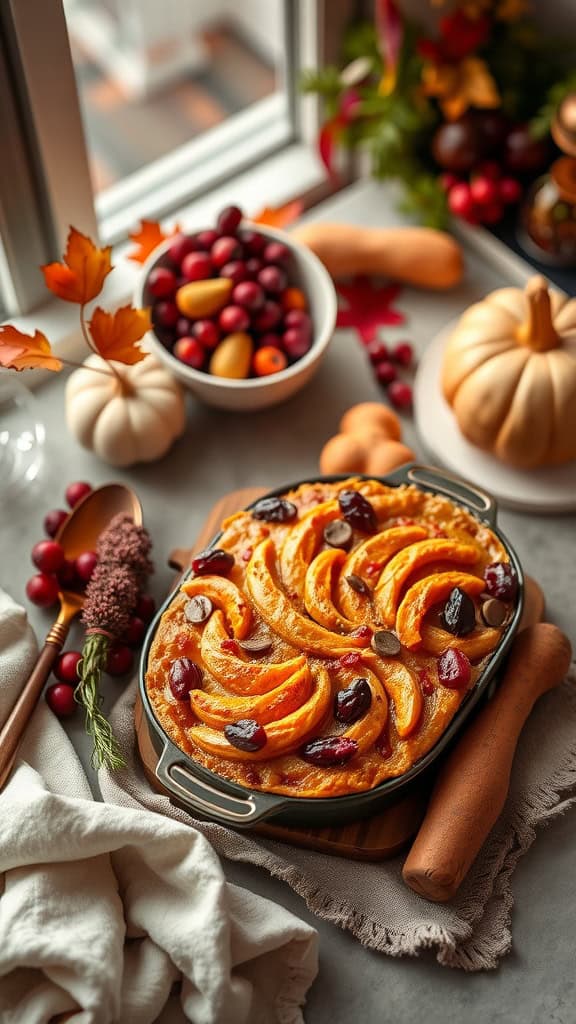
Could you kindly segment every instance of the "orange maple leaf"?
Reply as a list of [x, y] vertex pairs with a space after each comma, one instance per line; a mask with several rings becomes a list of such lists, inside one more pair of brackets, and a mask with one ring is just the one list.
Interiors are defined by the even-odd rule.
[[112, 268], [111, 261], [111, 247], [99, 248], [86, 236], [71, 227], [69, 232], [66, 251], [63, 264], [56, 262], [42, 267], [47, 287], [60, 298], [70, 302], [84, 304], [95, 298], [102, 289], [104, 280]]
[[458, 64], [433, 64], [425, 66], [422, 73], [422, 78], [424, 93], [437, 98], [444, 115], [448, 121], [455, 121], [470, 107], [494, 109], [500, 107], [501, 101], [496, 84], [485, 62], [478, 57], [467, 57]]
[[139, 230], [129, 235], [130, 239], [136, 244], [138, 248], [128, 255], [128, 258], [140, 263], [144, 263], [152, 251], [159, 245], [168, 238], [177, 234], [181, 231], [177, 225], [171, 232], [164, 232], [158, 222], [152, 221], [142, 220]]
[[151, 329], [150, 309], [137, 309], [128, 305], [118, 309], [113, 313], [108, 313], [98, 306], [95, 310], [89, 325], [91, 336], [98, 351], [102, 358], [119, 362], [127, 365], [131, 365], [143, 359], [148, 354], [136, 345], [147, 331]]
[[303, 204], [301, 200], [297, 199], [289, 202], [279, 207], [264, 207], [255, 217], [251, 218], [253, 222], [267, 226], [281, 228], [297, 220], [303, 210]]
[[40, 368], [56, 372], [62, 368], [62, 362], [53, 355], [50, 344], [45, 335], [37, 330], [33, 336], [24, 334], [11, 325], [0, 325], [0, 366], [20, 371], [26, 369]]

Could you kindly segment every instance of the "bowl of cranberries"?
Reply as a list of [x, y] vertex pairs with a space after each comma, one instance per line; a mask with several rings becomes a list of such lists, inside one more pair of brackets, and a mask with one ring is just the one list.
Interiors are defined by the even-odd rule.
[[144, 265], [134, 300], [138, 306], [150, 306], [153, 328], [148, 337], [150, 348], [169, 369], [205, 403], [222, 408], [241, 411], [257, 410], [284, 401], [306, 384], [317, 370], [334, 332], [337, 307], [336, 293], [330, 276], [315, 255], [304, 246], [291, 241], [289, 234], [245, 221], [238, 206], [222, 209], [214, 227], [177, 234], [155, 248]]

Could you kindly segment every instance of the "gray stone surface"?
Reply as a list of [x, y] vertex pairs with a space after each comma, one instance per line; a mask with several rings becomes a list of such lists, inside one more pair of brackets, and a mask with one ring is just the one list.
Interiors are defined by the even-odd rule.
[[[382, 397], [354, 334], [339, 331], [318, 375], [308, 388], [282, 407], [256, 414], [236, 415], [201, 407], [190, 396], [187, 432], [163, 461], [119, 471], [105, 465], [71, 439], [64, 422], [63, 379], [54, 379], [37, 391], [47, 428], [45, 466], [37, 489], [9, 508], [0, 504], [0, 584], [25, 604], [24, 586], [32, 571], [28, 554], [33, 543], [42, 536], [42, 517], [49, 508], [62, 506], [64, 486], [75, 479], [86, 479], [96, 485], [115, 480], [124, 481], [136, 490], [143, 504], [147, 526], [153, 538], [157, 570], [152, 589], [159, 600], [172, 578], [166, 562], [171, 547], [189, 544], [216, 498], [232, 488], [251, 485], [273, 487], [317, 473], [319, 448], [336, 431], [341, 412], [356, 402]], [[574, 992], [574, 955], [576, 815], [570, 812], [543, 832], [514, 875], [513, 951], [496, 972], [475, 976], [439, 967], [432, 957], [396, 960], [367, 951], [349, 935], [315, 918], [288, 887], [250, 866], [227, 865], [229, 878], [285, 905], [317, 926], [320, 934], [321, 973], [310, 994], [306, 1018], [309, 1024], [347, 1024], [351, 1022], [411, 1021], [510, 1024], [572, 1024], [576, 1019]], [[576, 516], [549, 518], [502, 511], [498, 520], [529, 572], [541, 582], [546, 594], [549, 618], [561, 625], [576, 646], [575, 607]], [[434, 333], [482, 293], [504, 282], [501, 272], [471, 255], [465, 284], [446, 296], [403, 290], [397, 302], [408, 318], [407, 326], [383, 332], [391, 341], [409, 337], [421, 351]], [[326, 204], [314, 215], [372, 223], [392, 220], [385, 193], [372, 185], [360, 185]], [[86, 764], [88, 747], [79, 718], [68, 728]], [[51, 615], [32, 608], [29, 615], [40, 637], [51, 624]], [[421, 457], [424, 452], [407, 418], [404, 436]], [[122, 683], [110, 680], [105, 687], [108, 707]]]

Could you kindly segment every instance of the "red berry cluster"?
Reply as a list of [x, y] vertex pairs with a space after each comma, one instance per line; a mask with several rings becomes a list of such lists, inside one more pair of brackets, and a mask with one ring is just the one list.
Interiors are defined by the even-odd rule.
[[[64, 509], [53, 509], [46, 514], [43, 522], [44, 530], [49, 539], [40, 540], [33, 546], [31, 554], [32, 560], [39, 572], [27, 581], [26, 594], [30, 601], [43, 608], [48, 608], [57, 603], [61, 589], [82, 592], [89, 581], [97, 563], [96, 551], [82, 551], [73, 561], [66, 559], [64, 547], [55, 539], [70, 513]], [[155, 601], [150, 595], [141, 594], [127, 630], [119, 642], [111, 644], [106, 671], [113, 676], [123, 676], [132, 669], [134, 657], [133, 650], [141, 645], [148, 623], [155, 613]], [[69, 650], [59, 655], [54, 665], [53, 673], [58, 682], [48, 687], [46, 691], [46, 700], [53, 712], [60, 717], [67, 717], [75, 711], [77, 706], [74, 696], [74, 690], [80, 680], [78, 666], [82, 656], [80, 651]], [[70, 510], [93, 489], [89, 483], [77, 481], [66, 487], [65, 498]]]
[[[248, 375], [263, 376], [280, 371], [306, 354], [312, 343], [312, 323], [305, 294], [300, 288], [291, 286], [289, 278], [290, 250], [284, 243], [270, 239], [256, 230], [241, 228], [243, 214], [237, 206], [230, 206], [221, 211], [215, 228], [176, 236], [168, 249], [165, 265], [154, 268], [147, 278], [147, 288], [153, 299], [152, 319], [158, 337], [176, 358], [197, 370], [210, 372], [210, 359], [221, 341], [236, 332], [247, 332], [252, 339], [253, 349]], [[202, 282], [213, 278], [227, 278], [234, 284], [228, 303], [210, 317], [192, 319], [182, 312], [186, 304], [179, 296], [179, 289], [192, 282]]]
[[505, 206], [515, 204], [521, 199], [522, 187], [518, 179], [502, 174], [498, 163], [490, 161], [483, 164], [473, 173], [468, 181], [450, 172], [445, 172], [441, 178], [443, 186], [447, 190], [448, 205], [452, 213], [473, 224], [496, 224], [502, 219]]
[[407, 410], [411, 408], [412, 402], [412, 387], [406, 382], [398, 378], [398, 367], [409, 369], [413, 364], [413, 349], [411, 344], [405, 340], [400, 342], [390, 349], [381, 339], [375, 339], [367, 344], [366, 350], [373, 367], [374, 373], [379, 383], [385, 387], [389, 399], [393, 406], [400, 410]]

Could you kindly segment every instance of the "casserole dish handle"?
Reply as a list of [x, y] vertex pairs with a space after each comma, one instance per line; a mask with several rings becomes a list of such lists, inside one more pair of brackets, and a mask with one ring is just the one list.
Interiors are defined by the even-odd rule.
[[385, 481], [393, 486], [412, 483], [421, 487], [446, 496], [464, 506], [475, 515], [479, 516], [491, 526], [495, 526], [497, 507], [493, 498], [484, 491], [446, 470], [441, 470], [431, 466], [415, 463], [407, 463], [391, 473], [386, 475]]
[[217, 822], [222, 825], [243, 828], [251, 827], [281, 810], [288, 803], [283, 797], [256, 792], [245, 792], [223, 781], [221, 788], [217, 788], [199, 774], [195, 774], [177, 749], [170, 744], [165, 744], [155, 770], [158, 779], [163, 787], [181, 804], [197, 815]]

